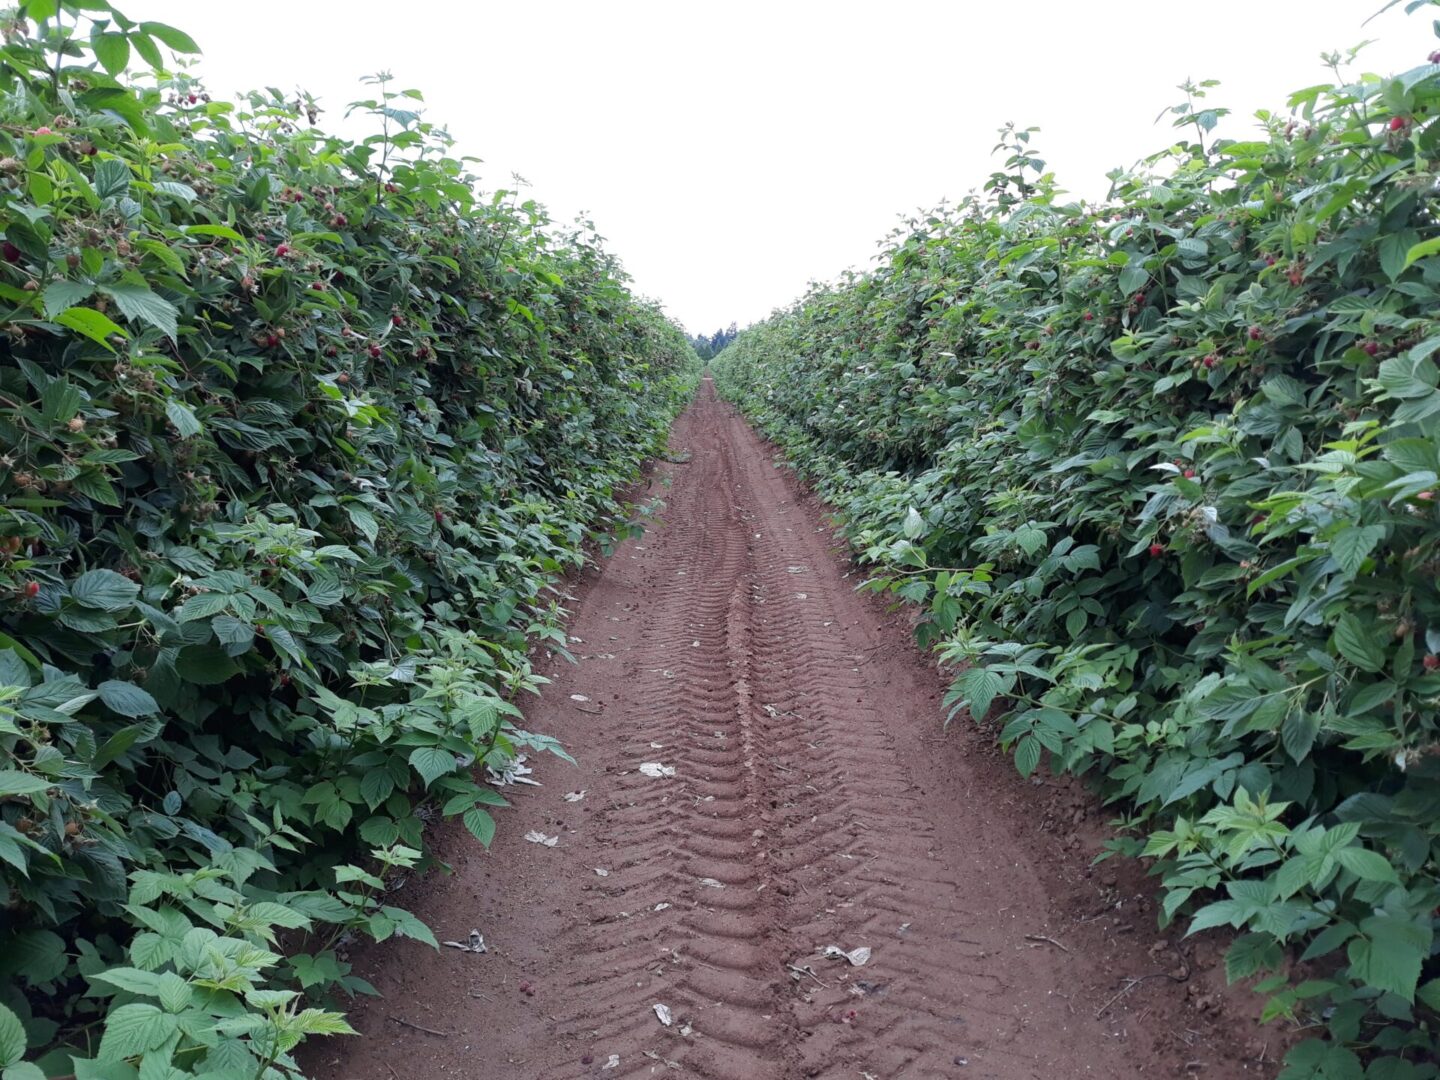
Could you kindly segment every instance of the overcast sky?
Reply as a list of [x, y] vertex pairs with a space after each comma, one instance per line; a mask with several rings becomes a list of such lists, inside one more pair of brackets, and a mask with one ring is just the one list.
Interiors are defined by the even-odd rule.
[[383, 69], [425, 94], [428, 118], [449, 127], [461, 152], [481, 156], [486, 187], [504, 186], [519, 171], [557, 219], [588, 212], [643, 291], [693, 332], [753, 321], [848, 267], [865, 268], [898, 215], [972, 191], [992, 172], [995, 129], [1007, 121], [1042, 127], [1035, 143], [1066, 189], [1086, 197], [1104, 195], [1105, 172], [1169, 145], [1170, 133], [1154, 116], [1183, 97], [1174, 87], [1187, 77], [1221, 79], [1210, 101], [1233, 109], [1229, 134], [1241, 134], [1259, 107], [1282, 109], [1290, 91], [1328, 79], [1317, 56], [1374, 37], [1357, 67], [1387, 74], [1418, 65], [1436, 45], [1428, 16], [1407, 17], [1399, 7], [1362, 26], [1384, 0], [1082, 0], [985, 0], [981, 2], [742, 0], [607, 0], [431, 0], [406, 4], [377, 0], [125, 0], [120, 7], [133, 18], [163, 20], [192, 33], [206, 53], [199, 69], [215, 94], [267, 84], [314, 93], [337, 122], [347, 103], [366, 94], [357, 79]]

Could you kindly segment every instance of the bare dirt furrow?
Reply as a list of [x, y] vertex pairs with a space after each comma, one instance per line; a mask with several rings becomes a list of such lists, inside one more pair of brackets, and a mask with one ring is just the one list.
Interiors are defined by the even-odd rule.
[[[540, 788], [516, 788], [493, 853], [482, 853], [460, 833], [440, 837], [456, 875], [411, 886], [402, 898], [445, 937], [462, 938], [473, 925], [492, 944], [488, 954], [368, 951], [355, 964], [386, 996], [358, 1014], [365, 1035], [327, 1061], [332, 1080], [448, 1075], [518, 1079], [696, 1076], [718, 1080], [1132, 1077], [1166, 1074], [1182, 1061], [1158, 1062], [1141, 1027], [1095, 1018], [1093, 1000], [1079, 1000], [1105, 957], [1035, 945], [1059, 916], [1015, 824], [987, 793], [996, 789], [940, 734], [937, 678], [906, 646], [833, 551], [833, 536], [707, 380], [695, 405], [677, 422], [671, 446], [689, 460], [660, 467], [650, 489], [668, 503], [660, 523], [579, 584], [570, 630], [578, 664], [549, 664], [554, 684], [530, 710], [530, 725], [561, 737], [580, 763], [539, 762]], [[862, 965], [823, 955], [829, 945], [870, 951]], [[560, 838], [552, 849], [523, 841], [531, 828]]]

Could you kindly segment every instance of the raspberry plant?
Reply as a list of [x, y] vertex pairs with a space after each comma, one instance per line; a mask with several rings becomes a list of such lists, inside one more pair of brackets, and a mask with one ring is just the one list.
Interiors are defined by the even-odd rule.
[[376, 135], [351, 143], [316, 128], [314, 102], [257, 92], [238, 104], [212, 100], [184, 66], [168, 69], [165, 53], [196, 51], [181, 30], [128, 18], [103, 0], [31, 0], [4, 14], [0, 62], [0, 334], [0, 755], [0, 1067], [6, 1080], [51, 1076], [263, 1078], [297, 1074], [293, 1051], [305, 1036], [349, 1031], [334, 1000], [372, 990], [351, 973], [341, 945], [352, 938], [435, 940], [423, 923], [386, 898], [392, 870], [428, 867], [425, 822], [452, 816], [488, 845], [503, 798], [471, 772], [559, 746], [525, 729], [514, 698], [543, 684], [526, 659], [536, 641], [564, 647], [557, 576], [582, 563], [586, 543], [633, 526], [618, 493], [659, 445], [699, 372], [685, 335], [627, 289], [627, 278], [588, 225], [563, 230], [514, 192], [483, 194], [444, 132], [421, 115], [419, 94], [373, 79]]
[[1283, 1078], [1435, 1078], [1440, 1004], [1435, 915], [1440, 905], [1440, 506], [1440, 243], [1435, 212], [1440, 163], [1440, 55], [1394, 78], [1349, 77], [1345, 56], [1329, 57], [1336, 81], [1294, 94], [1288, 113], [1260, 112], [1257, 135], [1242, 141], [1213, 139], [1212, 84], [1190, 85], [1172, 111], [1178, 141], [1135, 169], [1112, 172], [1110, 197], [1097, 207], [1063, 200], [1025, 130], [1002, 131], [1004, 161], [980, 194], [907, 221], [892, 234], [877, 270], [813, 292], [742, 336], [714, 361], [717, 382], [839, 506], [860, 556], [877, 568], [870, 586], [926, 607], [919, 637], [959, 670], [949, 702], [994, 730], [1025, 775], [1047, 764], [1086, 777], [1121, 814], [1122, 834], [1109, 851], [1145, 858], [1163, 887], [1162, 921], [1235, 931], [1225, 964], [1230, 979], [1256, 978], [1267, 1015], [1297, 1030]]

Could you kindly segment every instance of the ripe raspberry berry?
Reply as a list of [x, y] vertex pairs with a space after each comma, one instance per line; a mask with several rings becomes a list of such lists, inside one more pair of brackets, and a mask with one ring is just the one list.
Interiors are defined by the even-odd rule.
[[26, 599], [33, 599], [39, 596], [41, 588], [39, 582], [31, 581], [25, 584], [23, 592]]
[[1380, 347], [1378, 342], [1372, 341], [1365, 341], [1360, 346], [1361, 350], [1372, 357], [1378, 354]]
[[1083, 318], [1085, 322], [1093, 321], [1094, 315], [1088, 310], [1083, 313]]
[[269, 333], [266, 338], [266, 347], [273, 349], [278, 347], [281, 339], [277, 333]]
[[1256, 325], [1252, 325], [1248, 330], [1248, 336], [1251, 341], [1257, 341], [1261, 339], [1262, 335], [1262, 331], [1260, 327]]
[[1193, 479], [1196, 475], [1195, 469], [1187, 468], [1183, 472], [1183, 477], [1187, 479]]
[[1148, 550], [1151, 557], [1157, 559], [1163, 556], [1166, 550], [1164, 546], [1157, 542], [1150, 545]]
[[285, 258], [290, 254], [292, 249], [286, 244], [282, 243], [275, 248], [275, 256], [279, 258]]
[[1440, 668], [1440, 657], [1435, 654], [1426, 654], [1422, 661], [1423, 666], [1426, 671], [1433, 672]]
[[1202, 361], [1203, 366], [1207, 369], [1213, 369], [1218, 359], [1213, 355], [1207, 355]]
[[382, 347], [378, 344], [373, 344], [369, 346], [369, 355], [374, 359], [379, 359], [382, 354]]
[[1396, 132], [1403, 130], [1407, 126], [1409, 122], [1407, 118], [1400, 116], [1394, 116], [1389, 122], [1389, 131]]
[[393, 326], [398, 327], [403, 326], [403, 318], [398, 314], [392, 315], [391, 322]]
[[314, 281], [310, 287], [312, 291], [324, 291], [326, 287], [325, 283], [321, 281]]
[[54, 134], [51, 128], [47, 126], [36, 127], [34, 134], [37, 136], [45, 136]]

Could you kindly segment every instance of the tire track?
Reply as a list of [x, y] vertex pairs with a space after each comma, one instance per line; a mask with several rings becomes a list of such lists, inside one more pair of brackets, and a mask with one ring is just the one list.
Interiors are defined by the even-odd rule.
[[[941, 807], [916, 784], [916, 737], [937, 730], [933, 676], [875, 651], [890, 640], [830, 550], [830, 536], [799, 505], [751, 432], [706, 381], [696, 404], [678, 422], [671, 442], [692, 454], [688, 464], [661, 470], [651, 489], [668, 501], [659, 527], [624, 545], [588, 589], [570, 628], [581, 665], [558, 667], [530, 726], [558, 735], [580, 760], [578, 775], [547, 761], [538, 773], [546, 786], [518, 792], [495, 847], [499, 870], [457, 839], [459, 874], [414, 905], [443, 936], [462, 936], [484, 903], [494, 952], [478, 958], [410, 954], [403, 969], [379, 960], [369, 968], [391, 1007], [454, 1031], [444, 1044], [414, 1041], [368, 1010], [360, 1019], [368, 1040], [333, 1061], [331, 1078], [456, 1074], [518, 1078], [692, 1076], [725, 1080], [881, 1078], [1137, 1076], [1104, 1026], [1076, 1021], [1067, 993], [1078, 960], [1026, 948], [1024, 932], [1044, 929], [1046, 895], [998, 816], [979, 804]], [[830, 944], [871, 950], [861, 967], [820, 954]], [[554, 850], [522, 842], [528, 828], [561, 835]], [[643, 761], [674, 768], [674, 776], [645, 776]], [[595, 704], [582, 714], [565, 703], [573, 691]], [[674, 1022], [665, 1027], [652, 1008], [667, 1005]], [[573, 787], [587, 793], [573, 804], [558, 797]]]

